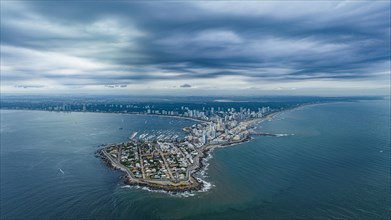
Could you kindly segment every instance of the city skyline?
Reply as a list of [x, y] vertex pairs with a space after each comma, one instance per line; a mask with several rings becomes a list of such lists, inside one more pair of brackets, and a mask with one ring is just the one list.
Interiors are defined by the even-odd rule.
[[245, 1], [237, 2], [178, 2], [174, 1], [132, 2], [55, 2], [1, 1], [1, 93], [6, 94], [85, 94], [180, 95], [320, 95], [324, 96], [363, 95], [390, 95], [390, 3], [386, 1], [360, 1], [274, 2], [270, 1], [260, 2]]

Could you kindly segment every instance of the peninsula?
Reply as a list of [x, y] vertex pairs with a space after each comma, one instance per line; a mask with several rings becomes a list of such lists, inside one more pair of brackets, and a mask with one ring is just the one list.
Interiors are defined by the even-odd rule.
[[161, 135], [147, 135], [143, 134], [138, 137], [136, 132], [131, 134], [127, 142], [107, 145], [98, 151], [99, 154], [109, 165], [126, 173], [126, 183], [130, 185], [146, 186], [152, 189], [159, 189], [174, 192], [192, 191], [201, 189], [203, 185], [202, 181], [193, 175], [203, 167], [202, 161], [208, 154], [208, 152], [215, 148], [241, 143], [249, 140], [252, 134], [271, 136], [274, 134], [264, 133], [257, 133], [252, 129], [255, 124], [262, 120], [269, 119], [279, 111], [270, 109], [270, 107], [262, 107], [256, 112], [242, 107], [239, 111], [229, 107], [227, 111], [216, 111], [212, 108], [207, 111], [192, 110], [188, 109], [181, 115], [175, 116], [197, 121], [197, 123], [191, 126], [182, 129], [187, 134], [184, 138], [180, 138], [176, 135], [168, 137]]
[[[68, 114], [83, 112], [132, 114], [136, 115], [166, 117], [179, 118], [194, 121], [194, 125], [182, 128], [185, 133], [159, 132], [152, 134], [134, 132], [129, 135], [129, 139], [122, 143], [108, 144], [102, 145], [96, 153], [110, 166], [125, 172], [126, 183], [130, 185], [146, 186], [151, 189], [160, 189], [174, 192], [202, 190], [204, 181], [198, 177], [198, 171], [202, 170], [205, 163], [205, 159], [214, 148], [238, 144], [250, 140], [252, 135], [271, 136], [285, 136], [276, 134], [254, 132], [253, 127], [257, 122], [271, 118], [276, 113], [306, 105], [340, 101], [354, 101], [358, 99], [346, 97], [326, 97], [322, 98], [316, 97], [298, 97], [294, 100], [276, 100], [272, 98], [246, 97], [246, 101], [236, 98], [232, 100], [213, 97], [209, 98], [201, 97], [180, 97], [165, 99], [142, 100], [125, 97], [98, 96], [94, 97], [74, 97], [66, 99], [59, 97], [38, 98], [32, 97], [26, 98], [22, 97], [16, 98], [12, 96], [2, 99], [1, 109], [49, 111]], [[122, 125], [118, 130], [123, 130]]]

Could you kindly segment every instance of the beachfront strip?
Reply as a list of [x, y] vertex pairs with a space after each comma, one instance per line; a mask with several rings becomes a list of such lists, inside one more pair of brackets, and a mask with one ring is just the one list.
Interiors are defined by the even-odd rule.
[[208, 115], [211, 117], [205, 117], [205, 114], [199, 113], [200, 119], [197, 124], [183, 128], [187, 135], [183, 138], [180, 138], [176, 135], [169, 137], [163, 135], [157, 136], [151, 136], [141, 135], [137, 137], [137, 133], [131, 134], [128, 142], [108, 145], [101, 151], [101, 155], [105, 157], [112, 166], [121, 170], [127, 173], [127, 183], [132, 184], [144, 185], [171, 191], [199, 189], [202, 184], [192, 174], [200, 169], [202, 165], [202, 159], [206, 156], [207, 152], [213, 148], [242, 142], [248, 140], [251, 133], [254, 133], [251, 128], [253, 124], [269, 116], [274, 112], [267, 107], [256, 113], [250, 111], [246, 109], [241, 109], [236, 113], [234, 109], [230, 109], [226, 112], [218, 112]]

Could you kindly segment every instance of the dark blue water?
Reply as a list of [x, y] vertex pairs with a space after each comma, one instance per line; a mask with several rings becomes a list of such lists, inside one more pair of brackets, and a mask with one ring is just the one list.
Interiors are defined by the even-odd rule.
[[30, 111], [1, 111], [1, 219], [67, 219], [71, 218], [86, 219], [389, 219], [391, 214], [390, 199], [390, 110], [389, 101], [367, 101], [355, 103], [339, 103], [313, 106], [283, 113], [273, 120], [261, 124], [261, 131], [295, 134], [287, 137], [257, 137], [251, 142], [214, 151], [208, 168], [206, 180], [214, 186], [206, 192], [199, 192], [190, 197], [174, 196], [163, 193], [123, 187], [120, 172], [108, 169], [94, 154], [99, 144], [125, 141], [131, 131], [169, 130], [179, 133], [182, 127], [194, 123], [178, 119], [112, 114], [86, 113], [61, 113]]

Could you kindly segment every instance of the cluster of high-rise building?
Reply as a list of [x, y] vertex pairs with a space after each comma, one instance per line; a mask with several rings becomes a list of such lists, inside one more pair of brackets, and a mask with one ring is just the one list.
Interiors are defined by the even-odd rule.
[[207, 115], [203, 112], [191, 110], [187, 110], [192, 114], [187, 114], [189, 118], [193, 114], [193, 118], [198, 116], [193, 113], [203, 116], [209, 121], [204, 123], [196, 124], [190, 127], [183, 129], [190, 134], [186, 138], [187, 140], [196, 146], [201, 146], [207, 144], [225, 144], [240, 141], [248, 137], [249, 133], [248, 133], [246, 125], [240, 123], [242, 121], [253, 118], [261, 118], [270, 111], [270, 107], [265, 107], [259, 108], [257, 112], [241, 107], [239, 111], [237, 111], [233, 108], [230, 108], [226, 111], [214, 111], [214, 108], [211, 108], [209, 114], [207, 114], [209, 118], [204, 115]]

